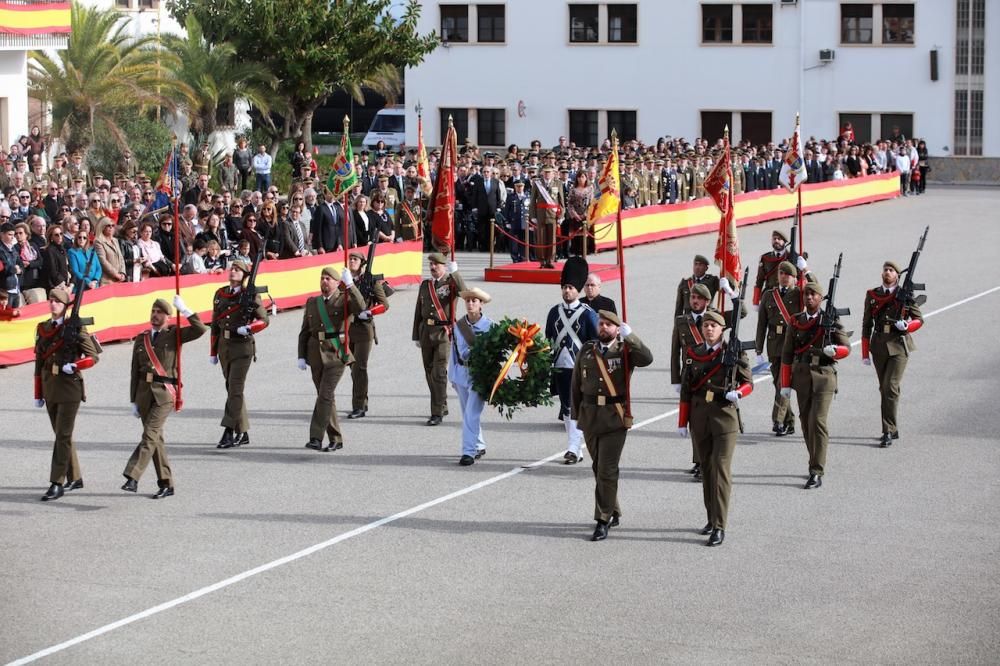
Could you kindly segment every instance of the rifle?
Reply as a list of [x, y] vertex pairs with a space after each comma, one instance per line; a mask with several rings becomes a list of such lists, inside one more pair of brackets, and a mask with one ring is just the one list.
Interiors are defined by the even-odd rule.
[[96, 251], [93, 251], [87, 262], [81, 278], [77, 280], [74, 286], [73, 299], [70, 312], [64, 319], [62, 331], [62, 347], [60, 351], [60, 358], [59, 367], [68, 363], [76, 363], [79, 359], [79, 338], [81, 330], [84, 325], [91, 325], [95, 322], [92, 317], [83, 318], [79, 315], [82, 304], [82, 295], [86, 288], [86, 279], [89, 274], [92, 264], [96, 256]]
[[788, 260], [792, 265], [797, 267], [797, 260], [800, 255], [798, 248], [797, 238], [798, 234], [798, 223], [794, 223], [790, 231], [790, 239], [788, 247]]
[[[755, 345], [754, 341], [740, 341], [739, 336], [739, 329], [742, 306], [745, 297], [749, 274], [749, 266], [745, 269], [738, 296], [731, 298], [732, 305], [731, 318], [729, 324], [729, 336], [722, 360], [722, 365], [726, 375], [726, 391], [735, 390], [737, 386], [736, 375], [742, 352], [747, 350], [754, 349]], [[744, 432], [739, 406], [737, 402], [736, 407], [740, 433]], [[723, 275], [722, 280], [728, 279]]]
[[366, 263], [364, 272], [361, 277], [357, 280], [357, 286], [363, 297], [367, 307], [374, 297], [374, 288], [377, 283], [381, 283], [386, 296], [390, 296], [394, 292], [385, 280], [383, 274], [373, 274], [373, 263], [375, 256], [376, 243], [369, 243]]
[[257, 295], [268, 293], [268, 287], [256, 285], [256, 280], [259, 268], [264, 256], [263, 243], [252, 266], [249, 278], [245, 287], [240, 293], [239, 309], [236, 317], [232, 318], [231, 330], [235, 332], [240, 326], [248, 326], [256, 318], [257, 300]]
[[832, 344], [832, 335], [838, 324], [840, 316], [850, 315], [850, 308], [836, 308], [835, 301], [836, 289], [838, 284], [841, 270], [843, 253], [840, 253], [831, 278], [829, 284], [826, 297], [827, 305], [820, 313], [820, 320], [819, 324], [824, 330], [823, 347]]
[[915, 295], [915, 291], [925, 291], [926, 285], [922, 283], [914, 283], [913, 278], [917, 263], [925, 243], [929, 229], [928, 225], [920, 237], [916, 250], [912, 253], [909, 265], [900, 273], [906, 275], [903, 282], [896, 291], [896, 299], [901, 305], [901, 318], [905, 318], [905, 309], [913, 305], [921, 306], [927, 301], [925, 294]]

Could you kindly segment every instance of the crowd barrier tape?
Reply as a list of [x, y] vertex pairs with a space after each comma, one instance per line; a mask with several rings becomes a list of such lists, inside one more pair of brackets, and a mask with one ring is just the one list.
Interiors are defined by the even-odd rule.
[[[95, 324], [87, 328], [103, 343], [130, 339], [149, 326], [150, 307], [156, 298], [163, 298], [170, 302], [175, 292], [175, 277], [145, 279], [141, 282], [109, 285], [85, 292], [80, 316], [94, 318]], [[268, 293], [279, 308], [290, 308], [303, 305], [307, 298], [319, 292], [320, 269], [331, 265], [339, 272], [343, 265], [343, 251], [330, 254], [263, 262], [256, 283], [268, 287]], [[0, 322], [0, 366], [23, 363], [34, 360], [34, 337], [37, 324], [49, 318], [49, 306], [47, 301], [21, 307], [21, 316], [9, 322]], [[419, 283], [423, 267], [422, 240], [377, 245], [373, 273], [384, 275], [392, 286]], [[206, 275], [186, 275], [181, 277], [181, 293], [186, 305], [209, 323], [214, 295], [218, 288], [227, 284], [227, 273]], [[270, 304], [268, 296], [263, 295], [265, 306]]]
[[[623, 246], [630, 246], [678, 237], [717, 231], [721, 215], [710, 198], [704, 198], [693, 202], [653, 206], [622, 211]], [[887, 173], [851, 179], [801, 185], [803, 214], [843, 208], [894, 198], [900, 196], [899, 173]], [[743, 193], [735, 197], [736, 224], [741, 226], [790, 217], [794, 214], [798, 195], [782, 189]], [[617, 229], [613, 228], [610, 234], [596, 243], [597, 251], [613, 250], [617, 245]], [[615, 221], [615, 215], [609, 215], [597, 220], [597, 225]]]

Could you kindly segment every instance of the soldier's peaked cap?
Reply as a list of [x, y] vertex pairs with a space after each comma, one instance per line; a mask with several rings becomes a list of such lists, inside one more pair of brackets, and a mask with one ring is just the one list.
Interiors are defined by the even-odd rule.
[[798, 275], [797, 267], [788, 261], [782, 261], [779, 265], [779, 272], [795, 277]]
[[724, 328], [728, 325], [727, 324], [724, 315], [718, 312], [719, 311], [708, 309], [703, 316], [703, 324], [705, 320], [712, 321], [718, 324]]
[[252, 269], [249, 263], [243, 260], [237, 260], [231, 263], [231, 268], [239, 268], [246, 276], [250, 273]]

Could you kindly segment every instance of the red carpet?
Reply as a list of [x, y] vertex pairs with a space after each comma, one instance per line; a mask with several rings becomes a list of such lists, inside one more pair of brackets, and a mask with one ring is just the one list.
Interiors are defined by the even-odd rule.
[[[562, 262], [555, 262], [555, 268], [549, 269], [540, 268], [538, 262], [518, 262], [485, 269], [484, 279], [489, 282], [529, 283], [534, 284], [559, 284], [562, 270]], [[606, 264], [590, 263], [590, 272], [596, 273], [603, 282], [619, 279], [620, 275], [618, 264]]]

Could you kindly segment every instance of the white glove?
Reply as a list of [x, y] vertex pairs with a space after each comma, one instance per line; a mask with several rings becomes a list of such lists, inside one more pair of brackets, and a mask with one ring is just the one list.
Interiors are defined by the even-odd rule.
[[807, 261], [804, 257], [800, 255], [796, 261], [796, 266], [799, 271], [806, 271], [808, 267]]
[[297, 366], [300, 371], [305, 371], [307, 368], [307, 364], [306, 359], [302, 358], [298, 358], [300, 359], [297, 359]]
[[131, 403], [131, 405], [132, 415], [136, 418], [140, 418], [141, 416], [139, 410], [139, 409], [136, 403]]
[[210, 356], [209, 362], [213, 365], [217, 365], [219, 361], [217, 356]]
[[62, 373], [69, 375], [74, 374], [76, 370], [76, 363], [65, 363], [61, 368]]
[[675, 393], [680, 394], [681, 390], [681, 384], [672, 384], [672, 388], [674, 389]]
[[37, 408], [41, 408], [45, 406], [45, 400], [43, 399], [38, 399], [34, 400], [34, 406]]
[[722, 278], [724, 279], [720, 279], [720, 288], [727, 296], [734, 297], [736, 293], [732, 286], [729, 283], [728, 279]]
[[836, 355], [837, 348], [833, 345], [826, 345], [822, 350], [825, 355], [832, 358]]
[[906, 331], [908, 327], [909, 322], [905, 320], [899, 320], [895, 322], [895, 328], [900, 331]]
[[358, 318], [363, 321], [369, 321], [372, 317], [370, 310], [365, 310], [358, 314]]
[[241, 336], [247, 336], [250, 334], [250, 330], [248, 326], [244, 325], [237, 328], [236, 333]]
[[752, 307], [753, 311], [755, 312], [759, 312], [759, 304], [753, 304]]
[[684, 437], [685, 438], [689, 436], [688, 427], [686, 426], [682, 426], [677, 428], [677, 433], [680, 437]]
[[862, 364], [865, 366], [871, 366], [872, 362], [871, 358], [867, 357], [866, 357], [862, 359]]
[[626, 337], [632, 333], [632, 329], [627, 323], [623, 322], [620, 327], [620, 332], [622, 337]]
[[454, 273], [458, 271], [458, 264], [454, 261], [450, 261], [447, 265], [447, 272], [450, 274]]
[[739, 392], [735, 390], [730, 390], [725, 395], [726, 400], [730, 401], [730, 402], [738, 404], [741, 398], [741, 396]]
[[188, 317], [193, 314], [191, 310], [187, 308], [187, 307], [183, 300], [179, 294], [175, 294], [173, 301], [174, 307], [179, 311], [182, 316]]
[[351, 287], [354, 283], [353, 275], [351, 273], [349, 269], [345, 267], [342, 269], [341, 278], [341, 282], [343, 282], [346, 287]]
[[765, 357], [761, 354], [757, 354], [756, 357], [755, 365], [761, 365], [765, 363], [766, 361]]
[[780, 389], [780, 393], [781, 397], [786, 398], [790, 398], [792, 392], [792, 388], [790, 387], [784, 387]]

